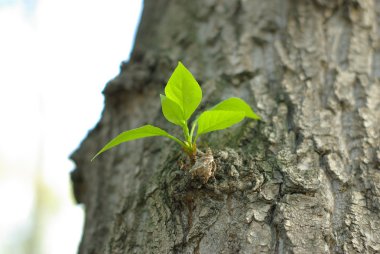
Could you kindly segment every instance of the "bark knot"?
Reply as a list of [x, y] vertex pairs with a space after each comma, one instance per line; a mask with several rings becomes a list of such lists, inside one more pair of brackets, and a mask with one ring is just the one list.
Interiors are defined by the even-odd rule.
[[216, 166], [212, 152], [210, 148], [209, 147], [205, 153], [198, 152], [196, 160], [194, 165], [193, 165], [189, 171], [192, 177], [192, 179], [197, 178], [201, 180], [203, 184], [207, 183], [210, 177], [214, 177], [215, 172], [217, 167]]

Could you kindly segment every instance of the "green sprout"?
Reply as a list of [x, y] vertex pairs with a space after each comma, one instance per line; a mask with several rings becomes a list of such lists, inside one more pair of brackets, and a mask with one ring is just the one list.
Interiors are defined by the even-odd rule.
[[91, 161], [95, 159], [98, 155], [122, 143], [146, 137], [161, 136], [171, 139], [178, 143], [193, 163], [195, 161], [196, 151], [196, 142], [200, 135], [210, 132], [225, 129], [240, 122], [246, 117], [256, 120], [260, 120], [260, 118], [243, 99], [233, 97], [225, 100], [200, 114], [191, 124], [191, 128], [189, 130], [188, 121], [201, 102], [202, 96], [202, 91], [198, 83], [189, 71], [180, 61], [172, 74], [165, 88], [165, 95], [160, 94], [163, 116], [170, 122], [181, 127], [184, 135], [184, 140], [181, 140], [176, 137], [157, 127], [150, 125], [145, 125], [138, 128], [123, 132], [117, 136], [108, 143], [93, 157]]

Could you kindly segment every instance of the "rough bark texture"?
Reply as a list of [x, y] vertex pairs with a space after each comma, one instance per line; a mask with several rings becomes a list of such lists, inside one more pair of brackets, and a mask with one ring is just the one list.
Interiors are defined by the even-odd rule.
[[[79, 253], [380, 253], [380, 2], [373, 0], [298, 0], [196, 0], [192, 1], [147, 0], [131, 60], [122, 64], [120, 75], [110, 81], [105, 90], [105, 108], [101, 119], [72, 157], [77, 166], [72, 175], [77, 201], [85, 205], [86, 221]], [[111, 150], [91, 164], [90, 159], [108, 140], [122, 131], [140, 126], [149, 122], [181, 135], [181, 131], [166, 123], [161, 113], [159, 95], [179, 59], [188, 67], [200, 83], [204, 92], [202, 109], [230, 96], [237, 96], [246, 100], [265, 121], [259, 122], [247, 121], [231, 129], [207, 135], [202, 140], [200, 148], [212, 147], [217, 167], [215, 178], [203, 184], [181, 169], [177, 163], [181, 158], [178, 145], [169, 140], [154, 138], [136, 141]]]

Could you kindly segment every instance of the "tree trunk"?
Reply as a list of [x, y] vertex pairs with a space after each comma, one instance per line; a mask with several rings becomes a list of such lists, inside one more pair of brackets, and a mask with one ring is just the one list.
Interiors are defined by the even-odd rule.
[[[79, 203], [84, 203], [86, 214], [85, 225], [79, 253], [380, 253], [380, 2], [373, 0], [196, 0], [192, 1], [146, 0], [143, 14], [130, 62], [122, 64], [120, 74], [108, 84], [105, 90], [105, 107], [100, 121], [72, 156], [77, 167], [72, 174], [75, 195]], [[229, 129], [204, 136], [199, 145], [201, 150], [212, 148], [217, 166], [215, 177], [204, 184], [192, 177], [178, 165], [181, 155], [180, 147], [170, 140], [159, 137], [135, 141], [110, 150], [91, 163], [90, 159], [104, 144], [121, 132], [148, 123], [154, 124], [180, 136], [181, 131], [167, 123], [162, 116], [159, 96], [179, 59], [189, 68], [201, 85], [204, 93], [201, 109], [205, 109], [228, 97], [237, 96], [246, 100], [264, 120], [260, 122], [246, 120], [241, 124]]]

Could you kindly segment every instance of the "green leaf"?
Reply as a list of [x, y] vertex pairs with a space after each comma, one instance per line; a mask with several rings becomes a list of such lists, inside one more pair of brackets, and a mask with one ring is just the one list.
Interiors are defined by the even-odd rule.
[[186, 125], [186, 120], [183, 112], [177, 103], [163, 95], [160, 95], [162, 107], [162, 110], [163, 114], [168, 121], [177, 125], [182, 126]]
[[242, 111], [245, 113], [245, 117], [251, 118], [256, 120], [260, 120], [260, 117], [256, 114], [255, 114], [251, 108], [245, 101], [241, 99], [236, 97], [232, 97], [221, 102], [209, 110], [211, 111], [216, 110], [235, 111]]
[[211, 111], [206, 111], [202, 113], [198, 119], [198, 125], [197, 136], [208, 132], [225, 129], [233, 125], [238, 123], [244, 119], [245, 115], [245, 113], [241, 111], [234, 111], [214, 110], [209, 110]]
[[120, 134], [113, 139], [102, 148], [91, 160], [91, 161], [95, 159], [97, 156], [106, 151], [122, 143], [142, 138], [156, 136], [164, 136], [174, 140], [182, 146], [184, 146], [183, 142], [179, 140], [165, 131], [157, 127], [150, 125], [144, 125], [144, 126], [134, 129], [126, 131]]
[[168, 98], [177, 103], [183, 112], [185, 120], [187, 121], [196, 109], [200, 103], [202, 98], [202, 91], [199, 85], [191, 73], [186, 68], [180, 61], [170, 78], [165, 88], [165, 94]]

